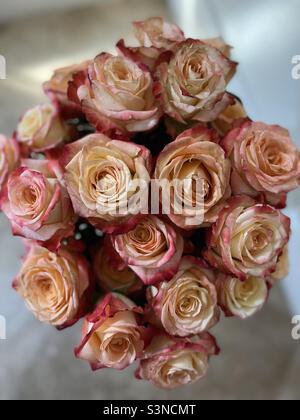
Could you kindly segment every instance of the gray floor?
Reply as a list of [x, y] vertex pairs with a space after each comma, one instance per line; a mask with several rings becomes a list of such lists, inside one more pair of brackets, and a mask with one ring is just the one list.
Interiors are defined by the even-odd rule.
[[[133, 380], [132, 370], [120, 373], [108, 370], [92, 374], [85, 363], [74, 359], [73, 348], [78, 341], [80, 325], [61, 333], [40, 324], [33, 319], [10, 287], [11, 281], [18, 269], [22, 248], [19, 240], [11, 237], [10, 230], [4, 218], [0, 215], [1, 246], [0, 251], [0, 313], [7, 318], [7, 341], [0, 340], [0, 399], [162, 399], [300, 399], [299, 375], [300, 367], [299, 349], [300, 343], [292, 340], [290, 306], [282, 287], [273, 290], [268, 306], [260, 313], [249, 321], [225, 320], [214, 330], [222, 350], [221, 356], [212, 360], [209, 375], [201, 383], [170, 393], [157, 390], [148, 384]], [[103, 50], [111, 50], [114, 40], [125, 34], [129, 34], [129, 23], [132, 19], [161, 14], [169, 15], [162, 0], [112, 0], [108, 2], [92, 8], [28, 19], [0, 27], [0, 53], [6, 55], [8, 66], [8, 79], [0, 82], [0, 131], [9, 134], [15, 127], [17, 119], [27, 107], [43, 101], [40, 84], [48, 75], [51, 68], [88, 58]], [[297, 211], [298, 196], [294, 195], [289, 212]], [[294, 237], [294, 248], [297, 249], [298, 237]], [[111, 13], [111, 7], [119, 13]]]

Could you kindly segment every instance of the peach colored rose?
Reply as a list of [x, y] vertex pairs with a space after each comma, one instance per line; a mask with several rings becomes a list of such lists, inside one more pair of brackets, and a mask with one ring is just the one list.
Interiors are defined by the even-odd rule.
[[239, 100], [236, 98], [234, 104], [228, 106], [218, 117], [211, 125], [218, 131], [221, 136], [225, 136], [227, 134], [233, 129], [235, 124], [241, 119], [247, 118], [247, 114], [243, 106]]
[[245, 319], [251, 317], [261, 309], [265, 304], [267, 300], [269, 292], [268, 291], [268, 287], [265, 279], [256, 277], [249, 277], [245, 282], [233, 277], [223, 274], [219, 274], [216, 282], [216, 286], [218, 294], [218, 302], [226, 315], [227, 316], [236, 316]]
[[152, 17], [142, 21], [138, 21], [133, 23], [135, 35], [141, 46], [146, 47], [153, 47], [167, 49], [172, 47], [176, 43], [184, 41], [184, 35], [181, 29], [177, 25], [166, 22], [163, 17]]
[[277, 210], [267, 205], [257, 204], [254, 200], [249, 197], [243, 196], [238, 196], [230, 199], [209, 234], [208, 241], [208, 248], [204, 253], [205, 257], [213, 267], [226, 273], [232, 274], [244, 282], [249, 277], [259, 277], [266, 278], [276, 270], [278, 259], [289, 239], [290, 235], [290, 219]]
[[[188, 230], [209, 225], [216, 220], [220, 211], [224, 206], [225, 201], [231, 196], [230, 184], [230, 174], [231, 170], [230, 161], [227, 159], [223, 150], [218, 144], [220, 139], [216, 131], [202, 126], [197, 126], [189, 130], [185, 131], [173, 142], [166, 146], [156, 161], [155, 177], [160, 183], [167, 182], [169, 186], [175, 183], [174, 188], [170, 188], [171, 192], [171, 198], [170, 203], [165, 201], [165, 193], [161, 196], [163, 207], [170, 204], [170, 210], [168, 215], [174, 224], [182, 228]], [[183, 184], [184, 188], [179, 187]], [[177, 186], [177, 182], [181, 183]]]
[[0, 134], [0, 192], [1, 192], [7, 180], [9, 175], [16, 167], [19, 161], [20, 154], [18, 144], [14, 138], [9, 139], [4, 136]]
[[211, 356], [219, 354], [219, 349], [213, 336], [207, 333], [200, 336], [196, 336], [190, 339], [178, 339], [158, 332], [154, 337], [151, 343], [146, 349], [136, 374], [137, 378], [149, 381], [154, 385], [164, 389], [170, 390], [193, 383], [204, 377], [208, 370], [209, 360]]
[[57, 146], [67, 140], [69, 135], [67, 127], [60, 117], [54, 105], [50, 104], [45, 104], [34, 108], [27, 111], [19, 123], [17, 131], [17, 139], [21, 145], [28, 147], [31, 151], [40, 152], [48, 150]]
[[81, 63], [61, 68], [55, 70], [50, 80], [44, 83], [43, 87], [45, 92], [54, 104], [59, 106], [61, 113], [69, 118], [73, 118], [81, 114], [81, 108], [77, 105], [72, 102], [68, 99], [68, 93], [69, 85], [72, 81], [74, 76], [79, 73], [87, 71], [88, 67], [92, 60], [88, 60]]
[[187, 123], [191, 121], [208, 122], [215, 120], [220, 113], [233, 101], [232, 97], [226, 93], [226, 89], [227, 85], [234, 75], [236, 68], [236, 64], [223, 55], [221, 51], [202, 41], [188, 39], [177, 46], [169, 61], [169, 54], [162, 58], [157, 70], [157, 80], [156, 93], [163, 105], [165, 113], [181, 123]]
[[14, 287], [18, 293], [25, 301], [28, 308], [35, 316], [40, 321], [62, 329], [71, 326], [76, 322], [84, 315], [89, 303], [90, 295], [90, 286], [88, 267], [85, 259], [78, 254], [74, 253], [62, 248], [55, 253], [36, 245], [32, 246], [14, 283]]
[[132, 47], [126, 46], [125, 42], [122, 38], [116, 45], [118, 53], [122, 56], [140, 65], [144, 65], [152, 74], [154, 74], [156, 67], [157, 62], [160, 56], [164, 50], [153, 47], [145, 47], [141, 46], [137, 47]]
[[129, 295], [143, 288], [143, 284], [136, 274], [128, 267], [123, 268], [119, 269], [115, 265], [105, 247], [106, 246], [101, 246], [97, 251], [93, 263], [94, 271], [98, 280], [99, 287], [106, 292], [118, 292], [126, 294], [124, 295]]
[[139, 47], [127, 47], [123, 39], [118, 42], [117, 47], [120, 53], [125, 57], [129, 58], [133, 61], [146, 65], [152, 73], [154, 72], [158, 60], [161, 54], [175, 47], [178, 42], [182, 42], [185, 38], [183, 33], [178, 26], [168, 23], [161, 17], [153, 17], [144, 21], [138, 22], [134, 22], [133, 24], [135, 35], [139, 43]]
[[111, 237], [111, 242], [115, 251], [125, 264], [129, 266], [141, 279], [147, 285], [170, 279], [176, 274], [183, 253], [184, 243], [182, 236], [175, 231], [171, 226], [159, 218], [154, 216], [149, 216], [141, 221], [133, 230], [121, 235]]
[[203, 42], [208, 45], [217, 49], [220, 50], [223, 55], [230, 59], [231, 57], [231, 53], [232, 47], [226, 43], [222, 37], [218, 37], [214, 38], [204, 39]]
[[171, 335], [185, 337], [202, 333], [207, 331], [215, 325], [219, 320], [219, 311], [217, 299], [217, 293], [214, 285], [215, 277], [215, 273], [211, 270], [201, 261], [191, 257], [185, 257], [182, 260], [177, 273], [170, 282], [164, 282], [155, 287], [149, 288], [148, 293], [149, 302], [165, 330]]
[[22, 160], [22, 165], [10, 175], [7, 185], [3, 192], [1, 202], [2, 209], [12, 224], [13, 234], [18, 236], [37, 241], [43, 245], [52, 249], [56, 249], [59, 245], [61, 240], [72, 235], [74, 231], [74, 225], [76, 220], [68, 193], [62, 182], [62, 174], [57, 162], [44, 160], [29, 160]]
[[94, 125], [98, 131], [105, 133], [110, 133], [119, 130], [126, 133], [141, 132], [149, 130], [157, 125], [161, 116], [161, 111], [154, 96], [153, 89], [153, 82], [151, 74], [145, 66], [140, 65], [129, 59], [124, 57], [103, 53], [95, 58], [89, 68], [89, 76], [90, 86], [83, 84], [78, 87], [77, 94], [82, 106], [82, 109], [90, 123]]
[[289, 273], [290, 262], [289, 259], [289, 249], [288, 245], [286, 245], [283, 250], [282, 254], [279, 258], [276, 268], [276, 270], [268, 279], [268, 283], [272, 286], [274, 286], [279, 282], [287, 277]]
[[253, 122], [247, 119], [240, 122], [240, 124], [229, 133], [223, 141], [222, 145], [226, 151], [232, 162], [233, 169], [231, 181], [232, 189], [234, 194], [246, 194], [253, 197], [257, 197], [260, 193], [264, 196], [266, 201], [272, 205], [284, 207], [285, 201], [285, 193], [293, 190], [299, 187], [300, 183], [300, 153], [294, 145], [287, 130], [277, 126], [273, 126], [262, 123]]
[[133, 363], [136, 359], [141, 357], [144, 347], [144, 329], [140, 327], [139, 318], [140, 310], [135, 307], [134, 303], [124, 296], [114, 293], [106, 296], [97, 306], [94, 312], [84, 320], [82, 335], [82, 342], [75, 350], [75, 356], [89, 362], [93, 370], [101, 369], [105, 367], [123, 370]]
[[141, 193], [146, 190], [150, 182], [151, 160], [150, 152], [144, 147], [131, 143], [111, 139], [101, 134], [96, 134], [85, 137], [81, 140], [66, 146], [61, 162], [65, 169], [65, 178], [68, 190], [72, 200], [75, 211], [79, 216], [86, 218], [97, 227], [109, 233], [115, 232], [120, 233], [127, 231], [135, 226], [139, 218]]

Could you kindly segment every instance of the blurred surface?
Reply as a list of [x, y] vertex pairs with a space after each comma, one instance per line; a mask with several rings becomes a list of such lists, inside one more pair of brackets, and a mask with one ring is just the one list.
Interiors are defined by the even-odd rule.
[[[7, 318], [7, 341], [0, 341], [0, 399], [225, 399], [299, 399], [300, 343], [291, 339], [291, 316], [299, 307], [300, 300], [298, 270], [300, 226], [299, 211], [299, 193], [291, 195], [288, 213], [293, 217], [294, 231], [291, 247], [293, 264], [290, 278], [272, 292], [269, 303], [263, 311], [249, 321], [226, 320], [214, 331], [222, 349], [221, 356], [212, 360], [211, 367], [207, 378], [195, 385], [170, 393], [157, 390], [148, 384], [135, 381], [132, 370], [120, 373], [108, 370], [92, 374], [85, 363], [74, 359], [73, 350], [79, 339], [80, 324], [62, 333], [40, 324], [25, 309], [23, 303], [9, 286], [18, 269], [22, 248], [20, 240], [12, 237], [7, 222], [0, 216], [1, 243], [0, 254], [0, 314]], [[291, 79], [291, 57], [299, 53], [300, 30], [298, 24], [300, 4], [298, 0], [277, 1], [213, 0], [171, 0], [174, 15], [189, 35], [206, 37], [222, 34], [229, 43], [235, 46], [234, 56], [241, 64], [232, 88], [243, 100], [253, 118], [287, 125], [300, 147], [299, 109], [300, 105], [300, 82]], [[0, 53], [7, 58], [7, 81], [0, 81], [0, 131], [9, 134], [14, 130], [19, 116], [29, 107], [44, 101], [41, 83], [48, 78], [54, 68], [92, 57], [104, 50], [111, 51], [116, 40], [130, 34], [130, 21], [154, 15], [172, 16], [163, 0], [104, 0], [81, 2], [81, 7], [63, 10], [67, 3], [76, 3], [76, 0], [60, 1], [60, 11], [23, 18], [0, 25]], [[23, 6], [41, 2], [31, 0], [24, 2], [19, 1]]]

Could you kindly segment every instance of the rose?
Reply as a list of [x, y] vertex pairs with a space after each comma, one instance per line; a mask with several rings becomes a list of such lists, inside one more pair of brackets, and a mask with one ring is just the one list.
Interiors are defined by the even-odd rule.
[[18, 293], [25, 301], [28, 308], [35, 316], [40, 321], [62, 329], [70, 326], [77, 322], [84, 314], [89, 304], [91, 288], [89, 280], [88, 266], [84, 258], [77, 254], [62, 248], [55, 253], [51, 252], [44, 248], [36, 245], [32, 246], [14, 283], [14, 287]]
[[184, 243], [182, 236], [175, 231], [171, 226], [155, 216], [150, 216], [140, 221], [138, 225], [132, 230], [125, 234], [111, 237], [111, 243], [115, 251], [125, 264], [129, 266], [141, 279], [147, 285], [156, 283], [163, 280], [169, 280], [174, 276], [178, 268], [183, 253]]
[[201, 336], [196, 336], [190, 339], [181, 339], [170, 337], [163, 333], [156, 333], [151, 343], [146, 349], [142, 360], [141, 360], [139, 368], [136, 373], [136, 378], [150, 381], [152, 384], [161, 388], [170, 390], [193, 383], [204, 377], [207, 372], [209, 360], [211, 356], [219, 354], [219, 349], [215, 339], [211, 335], [207, 333]]
[[[184, 132], [173, 142], [166, 146], [158, 158], [155, 171], [155, 177], [161, 184], [166, 183], [165, 189], [169, 186], [171, 202], [167, 202], [165, 191], [161, 197], [164, 210], [175, 224], [184, 229], [189, 230], [209, 225], [216, 220], [220, 211], [231, 194], [230, 185], [230, 163], [221, 147], [217, 144], [220, 139], [216, 131], [202, 126], [198, 126]], [[171, 208], [165, 210], [166, 205]]]
[[19, 161], [19, 154], [20, 156], [18, 144], [14, 138], [9, 139], [4, 136], [0, 134], [0, 192], [1, 192], [7, 180], [10, 173], [14, 170], [17, 165]]
[[217, 293], [214, 285], [215, 277], [215, 273], [211, 270], [201, 261], [190, 257], [186, 257], [182, 259], [178, 272], [170, 282], [164, 282], [155, 287], [151, 287], [148, 291], [149, 302], [166, 331], [171, 335], [185, 337], [202, 333], [213, 327], [219, 320], [219, 310], [217, 304]]
[[156, 67], [157, 62], [159, 58], [162, 53], [162, 50], [154, 47], [132, 47], [126, 46], [125, 42], [122, 38], [116, 45], [117, 50], [120, 55], [132, 61], [137, 63], [139, 65], [143, 65], [153, 74], [154, 74]]
[[74, 77], [78, 74], [82, 72], [86, 72], [91, 61], [89, 60], [81, 63], [57, 69], [53, 74], [50, 80], [44, 83], [43, 87], [45, 92], [49, 97], [53, 103], [59, 106], [62, 114], [68, 117], [75, 117], [80, 115], [81, 111], [80, 107], [72, 102], [68, 98], [68, 93], [69, 85], [72, 81]]
[[15, 170], [10, 176], [1, 198], [1, 206], [3, 211], [11, 222], [14, 235], [20, 236], [37, 241], [49, 248], [56, 249], [59, 245], [61, 240], [72, 235], [74, 231], [74, 224], [76, 220], [68, 193], [62, 182], [62, 174], [57, 162], [44, 160], [24, 160], [21, 167]]
[[236, 69], [236, 64], [223, 55], [221, 51], [201, 41], [188, 39], [177, 46], [169, 62], [163, 60], [157, 69], [157, 81], [156, 92], [163, 105], [165, 113], [181, 123], [193, 121], [208, 122], [215, 120], [220, 113], [233, 101], [232, 97], [226, 93], [226, 86], [232, 78]]
[[156, 63], [160, 55], [167, 50], [174, 48], [176, 43], [184, 41], [185, 37], [182, 31], [178, 26], [168, 23], [161, 17], [155, 17], [142, 21], [133, 23], [134, 33], [140, 45], [139, 47], [126, 47], [123, 39], [118, 42], [117, 47], [120, 52], [125, 56], [138, 63], [142, 63], [148, 67], [150, 71], [154, 71], [156, 67]]
[[[149, 130], [157, 125], [161, 116], [161, 112], [154, 96], [153, 89], [153, 81], [150, 73], [144, 66], [140, 65], [129, 59], [124, 57], [103, 53], [95, 58], [89, 68], [89, 75], [90, 87], [83, 84], [78, 87], [77, 94], [82, 106], [82, 109], [90, 123], [94, 125], [98, 131], [105, 133], [110, 133], [119, 130], [126, 133], [140, 132]], [[72, 94], [70, 99], [77, 100]]]
[[247, 119], [241, 121], [239, 125], [230, 132], [223, 141], [222, 145], [226, 151], [232, 162], [233, 170], [231, 182], [232, 188], [234, 194], [245, 194], [255, 197], [261, 193], [270, 204], [284, 207], [285, 203], [285, 193], [286, 193], [300, 186], [300, 153], [294, 145], [289, 135], [288, 131], [278, 126], [273, 126], [262, 123], [253, 122]]
[[232, 274], [243, 281], [250, 277], [259, 277], [266, 278], [275, 271], [278, 259], [289, 239], [290, 233], [290, 219], [277, 210], [267, 205], [257, 204], [251, 197], [241, 196], [231, 198], [226, 206], [219, 216], [218, 220], [210, 231], [207, 243], [208, 248], [204, 253], [205, 258], [209, 261], [211, 265], [217, 269], [227, 273]]
[[45, 104], [34, 108], [27, 111], [19, 123], [17, 131], [17, 140], [24, 146], [35, 152], [42, 152], [54, 148], [61, 143], [68, 139], [69, 134], [67, 127], [61, 119], [61, 118], [53, 104]]
[[93, 263], [94, 271], [98, 280], [99, 287], [106, 292], [121, 292], [127, 295], [129, 295], [136, 291], [140, 290], [143, 286], [143, 284], [135, 273], [128, 267], [123, 268], [119, 269], [115, 266], [106, 249], [105, 246], [101, 246], [97, 251]]
[[244, 119], [248, 116], [241, 102], [236, 98], [234, 104], [228, 106], [218, 117], [211, 125], [218, 131], [221, 136], [223, 136], [229, 133], [237, 123], [239, 119]]
[[271, 274], [271, 275], [268, 279], [268, 283], [272, 286], [274, 286], [280, 281], [284, 279], [288, 276], [289, 272], [289, 248], [287, 244], [284, 248], [282, 253], [279, 258], [276, 268], [275, 272]]
[[134, 227], [140, 217], [138, 214], [141, 210], [141, 200], [146, 192], [148, 199], [148, 186], [150, 182], [151, 160], [150, 152], [145, 147], [126, 142], [113, 140], [101, 134], [89, 135], [81, 140], [66, 146], [62, 160], [62, 166], [66, 167], [65, 176], [66, 183], [76, 213], [81, 217], [89, 219], [95, 226], [109, 233], [115, 232], [120, 233], [129, 230]]
[[231, 57], [231, 53], [232, 47], [226, 43], [222, 37], [218, 37], [214, 38], [211, 38], [202, 40], [202, 42], [219, 50], [225, 56], [230, 59]]
[[106, 296], [97, 306], [94, 312], [85, 318], [82, 331], [82, 342], [75, 350], [75, 356], [89, 362], [93, 370], [97, 370], [105, 367], [123, 370], [133, 363], [137, 358], [141, 357], [144, 347], [144, 336], [145, 330], [140, 326], [139, 315], [142, 311], [135, 307], [134, 303], [124, 296], [114, 293]]
[[176, 43], [184, 41], [184, 35], [181, 29], [176, 25], [167, 22], [161, 17], [153, 17], [142, 21], [138, 21], [133, 23], [135, 35], [141, 46], [146, 47], [153, 47], [167, 49], [172, 47]]
[[245, 282], [233, 277], [223, 274], [219, 274], [216, 282], [216, 286], [218, 294], [218, 302], [226, 315], [227, 316], [236, 316], [245, 319], [252, 316], [264, 306], [268, 297], [268, 289], [266, 281], [262, 278], [254, 277], [249, 277]]

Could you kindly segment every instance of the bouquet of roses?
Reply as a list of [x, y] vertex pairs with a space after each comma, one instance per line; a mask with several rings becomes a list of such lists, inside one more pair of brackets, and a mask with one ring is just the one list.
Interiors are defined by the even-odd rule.
[[274, 284], [287, 275], [290, 220], [280, 211], [285, 207], [287, 193], [300, 185], [300, 155], [286, 129], [250, 120], [239, 99], [225, 90], [238, 67], [230, 58], [231, 49], [221, 38], [204, 40], [187, 39], [179, 28], [158, 17], [133, 24], [138, 46], [130, 47], [122, 40], [118, 42], [116, 54], [102, 53], [92, 60], [56, 71], [43, 88], [50, 102], [27, 111], [12, 138], [0, 137], [0, 168], [1, 208], [11, 223], [13, 234], [23, 238], [27, 253], [13, 285], [37, 319], [63, 330], [83, 318], [82, 340], [75, 350], [76, 357], [88, 361], [94, 371], [105, 367], [122, 370], [137, 361], [139, 365], [136, 376], [164, 388], [171, 389], [194, 382], [206, 374], [210, 357], [219, 353], [219, 348], [210, 331], [224, 316], [250, 317], [263, 307]]

